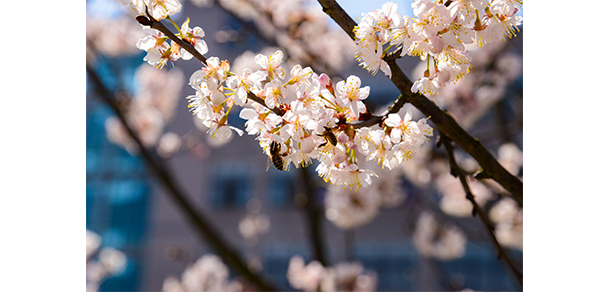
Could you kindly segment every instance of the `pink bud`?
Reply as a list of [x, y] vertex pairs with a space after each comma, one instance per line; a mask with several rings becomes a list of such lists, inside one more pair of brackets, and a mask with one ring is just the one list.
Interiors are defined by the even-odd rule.
[[332, 86], [332, 81], [329, 76], [324, 73], [322, 73], [318, 78], [319, 81], [321, 85], [325, 87], [334, 95], [334, 90]]

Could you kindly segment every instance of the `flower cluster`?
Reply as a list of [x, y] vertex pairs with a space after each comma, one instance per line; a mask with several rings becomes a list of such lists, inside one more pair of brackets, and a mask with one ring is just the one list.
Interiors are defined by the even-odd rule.
[[243, 291], [243, 287], [241, 283], [237, 281], [228, 281], [229, 271], [225, 264], [216, 255], [208, 254], [201, 257], [193, 264], [183, 271], [180, 280], [172, 276], [165, 278], [162, 289], [163, 292], [187, 292], [210, 291], [215, 291], [236, 292]]
[[[86, 230], [86, 274], [87, 278], [86, 283], [86, 288], [87, 292], [93, 292], [98, 291], [99, 286], [105, 279], [121, 273], [125, 270], [127, 262], [127, 257], [123, 252], [109, 247], [102, 247], [100, 250], [101, 242], [101, 237], [97, 234], [89, 230]], [[93, 258], [96, 253], [98, 255], [97, 260]]]
[[[157, 70], [145, 64], [137, 68], [135, 81], [139, 84], [139, 88], [132, 98], [123, 100], [121, 102], [128, 126], [135, 132], [145, 147], [149, 148], [158, 144], [158, 151], [165, 157], [164, 153], [171, 154], [168, 147], [161, 147], [166, 145], [167, 136], [163, 135], [165, 126], [172, 120], [178, 101], [179, 90], [184, 77], [181, 71], [173, 70]], [[136, 153], [138, 148], [135, 141], [131, 138], [126, 129], [117, 117], [109, 117], [104, 124], [109, 141], [121, 146], [131, 153]]]
[[[458, 82], [445, 85], [439, 89], [434, 101], [438, 106], [448, 111], [460, 125], [466, 129], [471, 128], [473, 124], [493, 106], [509, 95], [515, 82], [522, 74], [522, 58], [515, 50], [515, 46], [520, 41], [516, 40], [512, 42], [497, 42], [481, 47], [471, 44], [466, 46], [471, 54], [471, 65], [469, 73]], [[427, 68], [426, 62], [421, 62], [412, 70], [412, 76], [422, 76]]]
[[[370, 114], [363, 101], [370, 95], [370, 88], [362, 85], [359, 77], [353, 75], [334, 84], [326, 74], [317, 75], [311, 68], [294, 65], [288, 78], [282, 64], [284, 57], [283, 52], [279, 50], [270, 55], [257, 54], [254, 58], [257, 69], [246, 68], [240, 73], [231, 72], [229, 62], [221, 60], [217, 57], [209, 57], [201, 70], [194, 72], [190, 78], [189, 85], [196, 90], [195, 94], [187, 97], [192, 113], [199, 118], [212, 138], [221, 141], [229, 141], [234, 130], [241, 136], [244, 132], [228, 123], [229, 113], [235, 104], [243, 108], [239, 116], [246, 120], [246, 132], [250, 135], [256, 135], [263, 150], [278, 170], [288, 170], [291, 162], [297, 167], [310, 165], [315, 158], [320, 162], [316, 169], [318, 173], [326, 182], [354, 189], [371, 184], [371, 177], [376, 175], [372, 170], [359, 168], [356, 152], [390, 169], [411, 158], [417, 148], [432, 136], [432, 129], [423, 118], [419, 122], [411, 121], [410, 114], [402, 117], [397, 114], [389, 114], [379, 129], [356, 127], [350, 123], [365, 119]], [[180, 58], [189, 59], [193, 56], [186, 52], [176, 43], [169, 44], [167, 36], [153, 28], [145, 28], [147, 35], [138, 41], [137, 47], [148, 52], [144, 60], [159, 68]], [[178, 37], [192, 44], [202, 55], [208, 51], [207, 46], [203, 40], [204, 32], [199, 26], [190, 30], [188, 18], [179, 30]], [[150, 9], [170, 1], [151, 1], [145, 5]], [[289, 86], [296, 92], [296, 98], [291, 100], [287, 96]], [[140, 2], [133, 0], [132, 6]]]
[[365, 270], [361, 264], [357, 262], [347, 263], [340, 263], [332, 267], [325, 267], [317, 261], [313, 261], [306, 265], [304, 259], [299, 256], [293, 256], [290, 261], [287, 273], [287, 277], [290, 284], [293, 288], [305, 291], [320, 291], [324, 292], [339, 291], [375, 291], [377, 284], [377, 276], [375, 272]]
[[413, 241], [415, 246], [419, 253], [426, 257], [432, 257], [440, 260], [447, 261], [460, 258], [464, 255], [467, 241], [466, 236], [462, 231], [455, 226], [451, 225], [441, 226], [431, 213], [424, 211], [419, 216], [413, 236]]
[[[244, 107], [239, 116], [246, 120], [246, 132], [250, 135], [258, 135], [259, 144], [278, 170], [287, 170], [292, 162], [296, 167], [307, 166], [315, 159], [321, 161], [316, 170], [325, 181], [352, 189], [370, 185], [372, 176], [377, 176], [373, 171], [358, 167], [357, 151], [369, 160], [375, 160], [384, 167], [391, 169], [412, 157], [416, 149], [432, 135], [432, 129], [423, 118], [415, 123], [408, 114], [403, 118], [396, 114], [390, 114], [379, 129], [352, 126], [352, 122], [365, 119], [370, 114], [363, 101], [369, 96], [370, 88], [362, 85], [359, 77], [353, 75], [334, 84], [326, 74], [317, 75], [311, 68], [294, 65], [288, 79], [282, 64], [284, 57], [283, 52], [279, 50], [270, 55], [259, 54], [253, 57], [258, 69], [244, 68], [240, 74], [231, 72], [228, 60], [222, 61], [217, 57], [207, 58], [203, 68], [192, 74], [189, 84], [195, 90], [195, 94], [187, 97], [191, 110], [207, 128], [211, 137], [220, 141], [229, 141], [233, 130], [242, 136], [243, 131], [229, 124], [228, 117], [233, 105]], [[167, 43], [168, 37], [153, 28], [145, 28], [147, 35], [138, 41], [137, 47], [148, 52], [144, 60], [159, 68], [180, 58], [189, 59], [193, 56], [182, 49], [177, 43]], [[199, 26], [190, 30], [188, 18], [179, 30], [178, 37], [192, 44], [202, 55], [208, 51], [207, 46], [203, 40], [204, 32]], [[170, 1], [151, 1], [145, 5], [149, 8], [166, 5]], [[291, 100], [287, 96], [288, 86], [296, 92], [296, 98]], [[134, 0], [132, 6], [141, 2]]]
[[[211, 136], [222, 141], [231, 138], [233, 130], [241, 135], [242, 131], [228, 124], [228, 115], [234, 104], [244, 107], [238, 116], [246, 120], [246, 132], [250, 135], [256, 135], [263, 150], [278, 170], [288, 170], [291, 163], [298, 167], [307, 166], [316, 158], [320, 163], [316, 169], [319, 175], [332, 184], [356, 189], [371, 184], [371, 176], [377, 176], [372, 170], [359, 168], [356, 154], [360, 153], [368, 160], [374, 160], [390, 169], [411, 158], [417, 148], [432, 135], [432, 129], [423, 118], [417, 122], [411, 120], [410, 114], [403, 117], [391, 113], [379, 129], [351, 125], [369, 112], [363, 102], [369, 95], [370, 88], [361, 84], [360, 78], [352, 75], [334, 85], [326, 74], [317, 75], [311, 68], [294, 65], [288, 76], [282, 66], [283, 52], [279, 50], [270, 55], [258, 54], [253, 58], [259, 69], [244, 68], [240, 75], [231, 72], [228, 61], [221, 61], [216, 57], [210, 57], [205, 67], [192, 74], [189, 83], [197, 92], [188, 98], [191, 110], [209, 130]], [[287, 97], [289, 87], [296, 92], [296, 97], [291, 100]], [[260, 99], [259, 103], [254, 102], [250, 94]]]
[[357, 57], [361, 65], [374, 74], [380, 69], [388, 76], [392, 74], [387, 63], [382, 59], [390, 47], [394, 46], [401, 55], [418, 56], [428, 64], [423, 76], [414, 83], [411, 89], [414, 93], [419, 92], [428, 97], [438, 93], [439, 88], [450, 82], [454, 82], [462, 78], [469, 72], [471, 57], [465, 45], [474, 43], [481, 46], [514, 36], [522, 20], [521, 16], [515, 15], [518, 10], [517, 5], [521, 5], [522, 1], [492, 0], [450, 1], [449, 6], [438, 0], [415, 0], [412, 6], [415, 17], [401, 16], [397, 11], [397, 4], [388, 1], [380, 8], [363, 15], [358, 25], [354, 30], [358, 47]]
[[503, 198], [492, 207], [489, 213], [490, 219], [496, 224], [494, 229], [499, 243], [505, 246], [521, 250], [523, 250], [523, 210], [519, 208], [516, 202], [508, 198]]
[[[144, 58], [149, 64], [157, 66], [157, 68], [162, 68], [166, 65], [168, 61], [173, 62], [179, 59], [189, 60], [194, 56], [174, 42], [168, 43], [167, 41], [169, 38], [161, 32], [155, 29], [143, 27], [146, 35], [137, 42], [136, 47], [149, 53]], [[199, 53], [204, 54], [208, 52], [207, 43], [202, 39], [205, 35], [204, 31], [200, 27], [190, 28], [189, 25], [190, 19], [188, 18], [179, 29], [178, 37], [184, 41], [192, 45]]]
[[119, 17], [111, 18], [104, 16], [100, 16], [96, 15], [92, 16], [87, 15], [86, 23], [87, 57], [88, 60], [96, 60], [98, 54], [103, 53], [104, 55], [114, 57], [122, 55], [129, 55], [139, 51], [133, 44], [142, 37], [143, 33], [140, 25], [128, 17]]
[[382, 169], [378, 166], [372, 166], [376, 167], [375, 172], [379, 175], [378, 179], [374, 180], [370, 186], [360, 191], [356, 192], [338, 187], [332, 186], [327, 186], [327, 192], [324, 198], [325, 212], [326, 218], [339, 228], [346, 229], [355, 228], [366, 224], [372, 221], [380, 211], [381, 208], [391, 208], [399, 206], [405, 200], [405, 191], [402, 187], [402, 183], [400, 179], [400, 172], [395, 170]]
[[[466, 197], [464, 189], [459, 179], [447, 172], [438, 176], [435, 181], [435, 185], [441, 195], [441, 198], [439, 204], [440, 209], [447, 214], [458, 217], [466, 217], [471, 216], [473, 207], [471, 202]], [[493, 194], [490, 189], [486, 187], [483, 183], [468, 177], [467, 181], [475, 200], [480, 206], [484, 206], [488, 201], [492, 199]]]
[[295, 62], [311, 64], [318, 70], [340, 70], [348, 63], [353, 60], [353, 41], [338, 27], [328, 26], [328, 16], [311, 0], [288, 1], [284, 0], [220, 0], [215, 2], [237, 17], [245, 21], [253, 23], [265, 38], [274, 40]]

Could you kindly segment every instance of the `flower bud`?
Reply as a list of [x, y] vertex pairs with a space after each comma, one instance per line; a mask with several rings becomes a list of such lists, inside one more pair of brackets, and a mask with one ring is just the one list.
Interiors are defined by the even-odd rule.
[[334, 90], [332, 86], [332, 81], [329, 76], [324, 73], [323, 73], [318, 77], [318, 81], [319, 80], [321, 85], [325, 87], [334, 95]]

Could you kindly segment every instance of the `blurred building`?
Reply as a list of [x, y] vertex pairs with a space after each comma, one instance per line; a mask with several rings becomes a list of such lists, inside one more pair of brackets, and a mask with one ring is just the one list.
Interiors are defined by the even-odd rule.
[[[167, 190], [148, 169], [144, 161], [107, 140], [104, 125], [105, 119], [114, 114], [88, 86], [87, 113], [87, 228], [101, 235], [104, 244], [124, 251], [128, 257], [128, 266], [124, 273], [105, 281], [100, 289], [106, 291], [156, 291], [161, 289], [164, 279], [171, 275], [179, 277], [182, 271], [203, 254], [213, 252], [198, 236], [166, 194]], [[298, 170], [279, 172], [272, 168], [265, 172], [267, 159], [252, 136], [244, 135], [219, 148], [204, 145], [196, 156], [187, 152], [165, 160], [176, 180], [198, 209], [208, 214], [227, 241], [235, 245], [254, 268], [260, 268], [282, 288], [291, 289], [285, 277], [290, 257], [300, 254], [308, 260], [312, 258], [304, 210], [295, 204], [302, 192]], [[414, 224], [409, 216], [409, 195], [401, 207], [383, 210], [371, 224], [345, 232], [324, 219], [324, 243], [332, 264], [348, 260], [359, 260], [365, 268], [378, 272], [378, 291], [445, 290], [451, 287], [481, 290], [516, 290], [520, 289], [488, 241], [470, 241], [464, 258], [445, 263], [426, 259], [418, 255], [407, 232]], [[210, 54], [232, 61], [245, 50], [256, 52], [268, 45], [243, 31], [244, 27], [229, 14], [215, 6], [201, 9], [184, 0], [182, 14], [174, 19], [178, 24], [185, 20], [187, 10], [193, 26], [203, 26]], [[100, 58], [96, 69], [110, 88], [132, 90], [135, 86], [130, 75], [143, 62], [144, 52], [135, 55], [118, 58]], [[380, 106], [392, 101], [399, 93], [383, 74], [372, 76], [357, 66], [355, 60], [342, 74], [346, 76], [355, 74], [361, 77], [363, 85], [371, 85], [371, 94], [367, 100], [371, 106]], [[248, 204], [253, 198], [262, 201], [260, 213], [269, 217], [271, 223], [268, 232], [260, 236], [256, 242], [244, 240], [238, 230], [239, 221], [248, 213]], [[192, 116], [187, 107], [187, 100], [182, 97], [174, 118], [166, 130], [182, 135], [196, 131]], [[179, 61], [175, 65], [187, 77], [201, 67], [197, 61]], [[240, 36], [234, 41], [221, 43], [213, 40], [216, 31], [236, 31]], [[506, 106], [502, 110], [509, 120], [518, 118], [519, 111]], [[478, 135], [474, 125], [473, 135], [494, 144], [494, 135]], [[402, 58], [403, 68], [413, 68], [415, 64], [412, 58]], [[488, 124], [497, 115], [489, 114], [482, 117], [478, 124]], [[194, 93], [185, 81], [181, 95], [185, 97]], [[236, 111], [231, 118], [235, 126], [243, 128]], [[466, 223], [482, 231], [479, 221], [465, 219]], [[322, 179], [316, 195], [322, 200], [324, 191]], [[408, 193], [419, 191], [404, 181]], [[310, 175], [316, 177], [315, 166], [309, 167]], [[513, 138], [522, 145], [521, 137], [518, 132]], [[515, 258], [522, 259], [522, 253], [514, 251]], [[514, 100], [503, 101], [515, 105]], [[521, 99], [516, 94], [511, 99]]]

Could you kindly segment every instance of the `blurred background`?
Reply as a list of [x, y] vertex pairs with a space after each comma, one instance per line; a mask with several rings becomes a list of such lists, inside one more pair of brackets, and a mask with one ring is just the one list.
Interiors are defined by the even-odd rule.
[[[252, 135], [235, 136], [227, 144], [220, 145], [208, 139], [205, 128], [189, 111], [186, 97], [195, 93], [188, 83], [190, 75], [202, 66], [197, 60], [180, 60], [159, 70], [142, 60], [146, 54], [135, 47], [136, 41], [145, 35], [132, 10], [115, 0], [87, 0], [87, 66], [93, 70], [88, 72], [86, 118], [86, 228], [98, 235], [92, 247], [109, 247], [124, 254], [117, 269], [105, 276], [90, 276], [88, 263], [88, 281], [96, 281], [98, 291], [162, 291], [168, 277], [180, 278], [184, 271], [204, 255], [217, 253], [210, 244], [202, 239], [172, 195], [167, 180], [159, 180], [157, 168], [169, 173], [170, 181], [197, 211], [203, 213], [225, 241], [237, 250], [252, 271], [259, 272], [283, 290], [296, 290], [286, 275], [292, 256], [299, 255], [308, 263], [321, 256], [314, 251], [312, 236], [320, 240], [325, 267], [345, 262], [356, 262], [375, 275], [377, 291], [461, 291], [465, 289], [488, 291], [522, 290], [521, 286], [497, 254], [479, 219], [470, 216], [471, 206], [465, 199], [459, 181], [451, 176], [444, 150], [435, 147], [436, 135], [403, 167], [390, 171], [379, 169], [379, 182], [354, 194], [339, 188], [329, 188], [315, 172], [315, 164], [307, 168], [280, 172], [272, 168], [265, 172], [267, 158]], [[383, 73], [373, 76], [357, 65], [352, 41], [324, 13], [316, 1], [230, 1], [182, 0], [182, 12], [171, 17], [179, 25], [190, 17], [190, 26], [203, 28], [210, 55], [230, 61], [233, 73], [252, 66], [256, 53], [268, 55], [281, 48], [288, 72], [294, 63], [312, 67], [315, 72], [328, 74], [336, 82], [355, 74], [372, 90], [365, 103], [374, 112], [384, 111], [400, 93]], [[473, 65], [470, 74], [456, 85], [448, 86], [432, 100], [455, 117], [458, 122], [489, 149], [511, 173], [522, 176], [523, 122], [522, 28], [515, 38], [472, 51]], [[523, 271], [522, 209], [503, 198], [504, 190], [493, 182], [471, 180], [471, 188], [495, 224], [498, 239], [516, 265]], [[142, 151], [128, 134], [93, 78], [98, 78], [157, 164], [152, 166], [142, 155]], [[385, 1], [338, 1], [353, 18], [381, 7]], [[424, 70], [419, 59], [406, 56], [397, 62], [412, 80], [419, 78]], [[456, 148], [460, 165], [471, 174], [477, 171], [478, 163]], [[402, 15], [412, 16], [411, 1], [395, 1]], [[231, 124], [243, 130], [237, 110], [229, 118]], [[345, 198], [355, 206], [355, 214], [345, 215]], [[378, 203], [371, 203], [358, 196], [379, 197]], [[228, 278], [240, 280], [236, 272], [230, 269]], [[417, 119], [423, 116], [415, 109], [411, 109]], [[410, 109], [405, 105], [400, 115]], [[311, 228], [318, 225], [317, 234]]]

